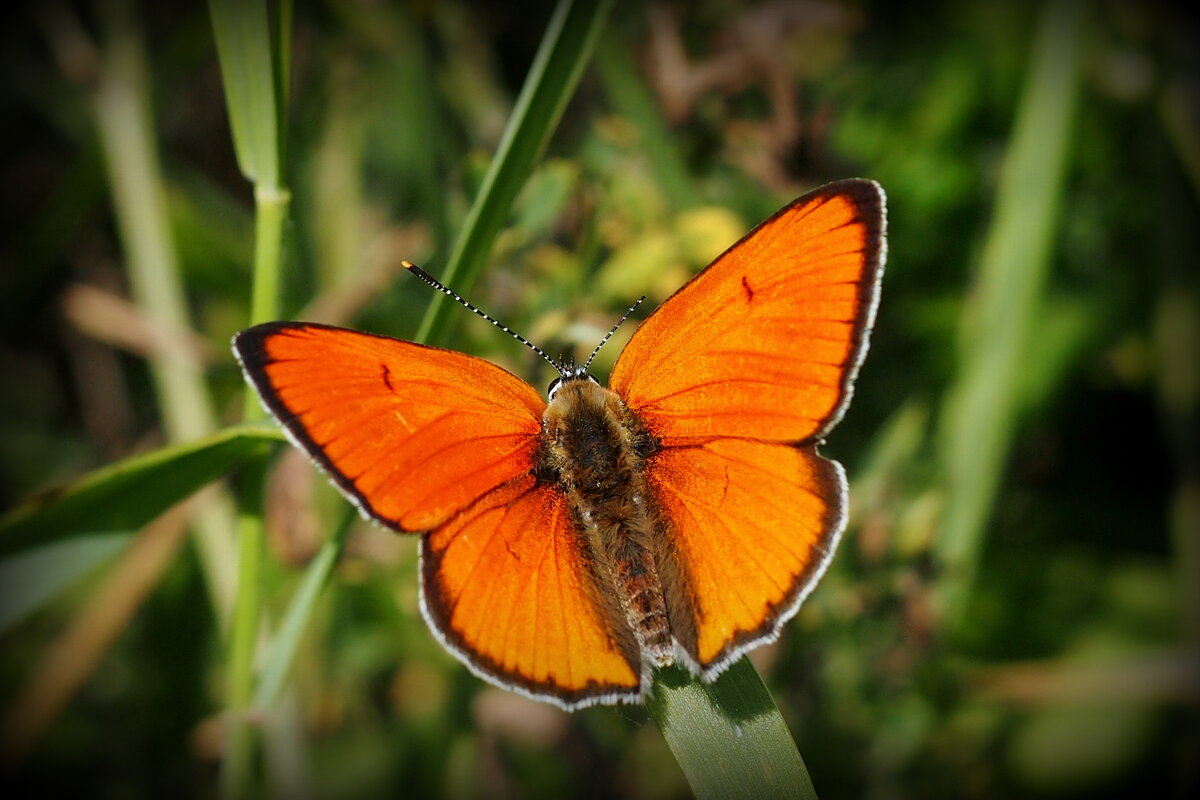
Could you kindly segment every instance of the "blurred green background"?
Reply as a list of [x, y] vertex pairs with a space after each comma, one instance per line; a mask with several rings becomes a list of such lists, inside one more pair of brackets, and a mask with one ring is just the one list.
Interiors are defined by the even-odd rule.
[[[851, 409], [823, 451], [846, 464], [852, 484], [852, 522], [831, 570], [778, 642], [754, 654], [823, 798], [1189, 796], [1200, 786], [1200, 130], [1197, 30], [1180, 4], [983, 2], [979, 3], [712, 2], [616, 5], [560, 125], [522, 191], [477, 283], [454, 287], [552, 353], [586, 353], [634, 298], [647, 293], [646, 313], [746, 230], [795, 196], [833, 178], [872, 177], [889, 193], [889, 258], [877, 324]], [[227, 341], [247, 324], [254, 209], [234, 156], [209, 15], [204, 5], [81, 3], [12, 10], [1, 34], [4, 238], [0, 244], [0, 500], [4, 508], [118, 459], [240, 421], [242, 387]], [[412, 337], [433, 294], [398, 266], [407, 257], [438, 275], [501, 136], [554, 4], [328, 2], [295, 9], [286, 174], [294, 199], [286, 239], [283, 314]], [[688, 785], [657, 730], [640, 707], [594, 708], [570, 715], [484, 685], [439, 648], [418, 614], [415, 543], [358, 522], [301, 642], [293, 680], [261, 723], [263, 797], [688, 797]], [[182, 515], [123, 538], [29, 547], [0, 561], [0, 704], [4, 784], [48, 796], [86, 785], [87, 797], [216, 794], [225, 677], [222, 584], [233, 571], [231, 538], [185, 537]], [[345, 504], [300, 457], [279, 447], [268, 478], [262, 618], [277, 621], [311, 559], [343, 517]], [[463, 310], [446, 344], [489, 358], [543, 387], [548, 379], [537, 357]], [[150, 275], [176, 266], [186, 317], [169, 324], [131, 266], [137, 236], [149, 234]], [[161, 403], [146, 357], [185, 364], [197, 378], [197, 409]], [[193, 525], [233, 518], [229, 496], [215, 491], [188, 506]], [[151, 148], [128, 132], [104, 139], [128, 108], [147, 110]], [[633, 325], [598, 360], [606, 374]], [[165, 220], [157, 240], [138, 213]]]

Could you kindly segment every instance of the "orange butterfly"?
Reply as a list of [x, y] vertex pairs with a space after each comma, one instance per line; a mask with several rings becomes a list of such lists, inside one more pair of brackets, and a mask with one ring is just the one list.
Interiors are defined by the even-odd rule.
[[421, 532], [421, 606], [430, 627], [446, 648], [486, 681], [565, 708], [644, 699], [654, 668], [675, 663], [710, 681], [743, 653], [775, 638], [827, 567], [845, 522], [847, 486], [842, 466], [817, 454], [817, 446], [844, 413], [873, 322], [885, 252], [885, 196], [871, 180], [847, 180], [826, 185], [783, 208], [715, 260], [641, 324], [617, 361], [607, 390], [581, 367], [560, 365], [546, 403], [531, 386], [491, 363], [462, 353], [311, 323], [272, 322], [237, 334], [233, 346], [247, 376], [289, 435], [366, 515], [400, 532]]

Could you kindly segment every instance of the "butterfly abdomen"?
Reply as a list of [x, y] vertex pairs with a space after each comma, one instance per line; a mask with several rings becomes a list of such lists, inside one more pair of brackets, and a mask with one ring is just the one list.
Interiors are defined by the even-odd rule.
[[672, 633], [654, 552], [661, 516], [648, 491], [643, 468], [644, 460], [654, 447], [652, 437], [615, 394], [586, 378], [563, 383], [545, 414], [537, 471], [541, 479], [554, 482], [566, 495], [578, 531], [597, 566], [601, 580], [597, 590], [605, 598], [612, 624], [619, 634], [632, 634], [642, 658], [659, 667], [671, 663], [673, 655]]

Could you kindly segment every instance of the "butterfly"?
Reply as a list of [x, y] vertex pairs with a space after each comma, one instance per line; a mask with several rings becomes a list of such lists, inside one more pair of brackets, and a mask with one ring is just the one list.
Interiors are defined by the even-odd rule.
[[[550, 361], [559, 371], [544, 400], [534, 388], [499, 366], [463, 353], [315, 323], [269, 322], [238, 333], [232, 344], [246, 376], [289, 436], [369, 518], [400, 532], [420, 533], [420, 606], [434, 636], [475, 674], [499, 686], [570, 710], [597, 703], [640, 702], [649, 690], [654, 670], [674, 663], [709, 682], [748, 650], [775, 639], [829, 565], [846, 520], [847, 484], [843, 468], [816, 451], [847, 407], [874, 319], [885, 255], [885, 194], [876, 182], [855, 179], [830, 183], [791, 202], [732, 246], [645, 319], [622, 350], [605, 389], [584, 367]], [[453, 295], [407, 261], [406, 266]]]

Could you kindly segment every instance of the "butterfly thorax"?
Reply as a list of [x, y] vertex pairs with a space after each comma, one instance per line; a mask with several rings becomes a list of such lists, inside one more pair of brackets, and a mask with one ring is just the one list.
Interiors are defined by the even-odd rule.
[[600, 576], [596, 590], [601, 601], [608, 607], [617, 638], [637, 647], [640, 657], [659, 667], [672, 662], [673, 644], [662, 584], [654, 555], [662, 538], [662, 515], [647, 486], [644, 463], [658, 448], [653, 436], [617, 395], [586, 376], [562, 383], [545, 411], [536, 469], [541, 480], [555, 484], [567, 497], [576, 529]]

